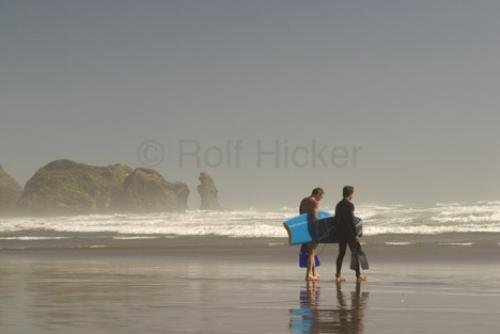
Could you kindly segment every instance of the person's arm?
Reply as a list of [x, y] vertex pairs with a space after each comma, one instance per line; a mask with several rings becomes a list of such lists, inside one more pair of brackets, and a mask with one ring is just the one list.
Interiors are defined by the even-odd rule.
[[318, 201], [314, 201], [313, 214], [313, 220], [314, 222], [318, 220], [319, 204], [319, 202]]

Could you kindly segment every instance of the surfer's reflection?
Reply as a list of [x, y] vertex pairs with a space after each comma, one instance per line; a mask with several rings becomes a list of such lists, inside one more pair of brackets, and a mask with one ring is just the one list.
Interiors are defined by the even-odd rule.
[[297, 334], [330, 333], [363, 333], [363, 314], [369, 293], [364, 291], [362, 294], [360, 283], [356, 284], [355, 290], [351, 292], [351, 300], [349, 305], [339, 283], [336, 289], [337, 304], [337, 308], [333, 309], [320, 308], [319, 296], [319, 285], [315, 282], [309, 282], [306, 288], [302, 288], [300, 292], [300, 308], [295, 308], [290, 310], [290, 333]]

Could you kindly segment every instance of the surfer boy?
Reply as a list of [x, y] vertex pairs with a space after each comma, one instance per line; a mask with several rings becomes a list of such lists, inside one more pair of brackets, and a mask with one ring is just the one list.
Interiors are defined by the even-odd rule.
[[[300, 214], [308, 214], [308, 219], [313, 220], [314, 224], [317, 219], [318, 212], [319, 208], [319, 203], [323, 197], [324, 193], [322, 188], [317, 187], [313, 189], [311, 195], [305, 198], [300, 202], [299, 211]], [[317, 273], [315, 265], [315, 259], [317, 244], [313, 243], [310, 243], [301, 245], [301, 252], [306, 252], [308, 255], [308, 262], [307, 269], [305, 277], [306, 281], [315, 281], [319, 280], [320, 275]]]
[[[345, 186], [343, 189], [343, 199], [336, 205], [335, 212], [336, 225], [339, 244], [339, 253], [336, 262], [336, 282], [338, 283], [345, 282], [345, 279], [341, 277], [341, 269], [347, 246], [348, 244], [351, 254], [355, 253], [360, 245], [354, 224], [354, 207], [352, 200], [354, 189], [352, 186]], [[361, 275], [360, 270], [360, 265], [356, 256], [356, 262], [355, 266], [356, 270], [356, 277], [358, 282], [366, 281], [366, 276]]]

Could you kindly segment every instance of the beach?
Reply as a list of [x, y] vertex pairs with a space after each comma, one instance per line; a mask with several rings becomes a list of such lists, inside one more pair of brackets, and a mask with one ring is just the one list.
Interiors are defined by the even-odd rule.
[[458, 233], [428, 236], [394, 235], [366, 236], [363, 241], [371, 265], [366, 283], [356, 284], [346, 256], [343, 273], [348, 282], [337, 287], [333, 279], [337, 245], [319, 246], [321, 282], [308, 286], [304, 280], [304, 271], [297, 266], [298, 246], [289, 246], [286, 238], [246, 238], [188, 237], [153, 239], [92, 240], [85, 243], [66, 245], [67, 239], [48, 240], [3, 240], [0, 256], [0, 286], [1, 290], [0, 329], [6, 333], [331, 333], [465, 333], [473, 331], [497, 333], [500, 314], [500, 234], [490, 233], [463, 234]]
[[[230, 0], [150, 1], [0, 1], [0, 312], [0, 334], [500, 334], [500, 93], [500, 1], [241, 1]], [[339, 247], [344, 258], [341, 280], [336, 277]], [[320, 262], [318, 270], [311, 268], [316, 255]], [[310, 243], [320, 243], [312, 255]]]

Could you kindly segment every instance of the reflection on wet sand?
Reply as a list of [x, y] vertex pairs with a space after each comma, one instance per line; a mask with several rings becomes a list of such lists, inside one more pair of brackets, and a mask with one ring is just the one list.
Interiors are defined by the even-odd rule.
[[363, 316], [369, 294], [368, 292], [361, 292], [361, 285], [357, 282], [355, 290], [351, 292], [351, 301], [349, 306], [347, 302], [344, 293], [340, 284], [336, 286], [337, 309], [325, 309], [321, 308], [320, 297], [320, 289], [318, 283], [314, 282], [308, 282], [307, 287], [303, 287], [300, 292], [300, 307], [296, 308], [290, 310], [290, 333], [295, 334], [332, 333], [363, 333]]

